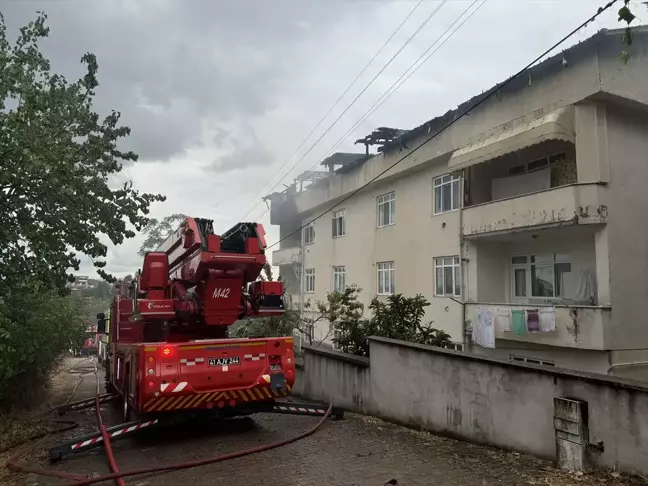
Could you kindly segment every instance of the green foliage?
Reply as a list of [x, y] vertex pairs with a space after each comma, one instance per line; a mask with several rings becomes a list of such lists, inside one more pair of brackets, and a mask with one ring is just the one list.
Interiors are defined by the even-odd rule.
[[[619, 9], [618, 14], [618, 22], [626, 22], [626, 27], [623, 40], [625, 45], [631, 46], [633, 42], [633, 33], [631, 27], [631, 23], [637, 18], [635, 14], [631, 11], [630, 6], [630, 0], [623, 0], [623, 6]], [[629, 53], [625, 49], [621, 53], [621, 58], [624, 63], [627, 63], [630, 57]], [[648, 6], [648, 2], [643, 2], [644, 4]]]
[[172, 232], [176, 230], [180, 223], [185, 220], [187, 216], [179, 213], [174, 213], [160, 220], [156, 219], [150, 219], [147, 225], [142, 230], [142, 234], [147, 235], [138, 252], [140, 256], [145, 256], [146, 252], [156, 250], [168, 237]]
[[132, 228], [139, 231], [148, 223], [147, 215], [151, 202], [164, 200], [164, 196], [138, 193], [129, 182], [116, 189], [109, 188], [109, 178], [121, 172], [123, 162], [137, 161], [137, 154], [119, 151], [117, 144], [119, 139], [130, 134], [130, 128], [119, 125], [120, 114], [114, 111], [102, 119], [91, 107], [97, 86], [98, 62], [93, 54], [87, 53], [80, 58], [86, 69], [85, 75], [71, 84], [63, 76], [51, 72], [50, 63], [39, 50], [39, 41], [49, 35], [45, 13], [39, 13], [34, 21], [20, 29], [20, 34], [13, 45], [7, 38], [4, 19], [0, 14], [0, 167], [0, 258], [0, 281], [5, 285], [19, 277], [31, 275], [62, 290], [66, 281], [72, 278], [67, 271], [79, 268], [78, 252], [89, 255], [102, 278], [113, 279], [103, 270], [107, 248], [99, 238], [104, 234], [116, 245], [136, 235]]
[[443, 346], [450, 343], [450, 336], [442, 331], [431, 327], [431, 323], [423, 326], [422, 321], [425, 314], [425, 308], [431, 304], [420, 294], [413, 297], [405, 297], [401, 294], [391, 295], [384, 301], [377, 297], [373, 298], [369, 306], [373, 316], [367, 320], [362, 318], [362, 304], [357, 301], [359, 290], [356, 286], [350, 286], [343, 293], [335, 292], [327, 295], [327, 303], [318, 303], [318, 307], [325, 315], [335, 332], [333, 342], [343, 351], [351, 354], [365, 356], [369, 356], [369, 346], [368, 337], [373, 336], [384, 337], [435, 346]]
[[36, 280], [31, 281], [15, 282], [10, 291], [6, 288], [0, 292], [0, 383], [4, 383], [0, 390], [0, 407], [5, 408], [10, 405], [14, 405], [36, 391], [38, 385], [44, 383], [53, 364], [62, 353], [74, 347], [78, 347], [83, 339], [85, 315], [87, 311], [83, 299], [72, 296], [61, 296], [59, 292], [49, 289]]

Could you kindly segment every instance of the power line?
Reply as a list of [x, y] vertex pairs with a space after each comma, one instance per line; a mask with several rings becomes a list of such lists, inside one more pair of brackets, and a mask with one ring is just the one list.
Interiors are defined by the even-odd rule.
[[[393, 38], [400, 30], [418, 8], [424, 0], [419, 0], [419, 1], [400, 24], [392, 33], [388, 38], [345, 90], [310, 132], [294, 150], [290, 156], [285, 160], [275, 173], [276, 176], [296, 154], [299, 150], [320, 126], [328, 116], [335, 108], [370, 66], [382, 52]], [[246, 204], [245, 208], [252, 202], [263, 192], [263, 188]], [[245, 216], [251, 212], [250, 210]]]
[[[384, 92], [354, 125], [324, 154], [323, 158], [335, 151], [359, 126], [384, 104], [411, 76], [437, 52], [486, 2], [485, 0], [464, 19], [443, 41], [435, 50], [428, 54], [428, 53], [461, 19], [479, 0], [474, 0], [461, 14], [428, 48], [388, 89]], [[319, 160], [309, 169], [312, 170], [319, 164]], [[424, 57], [426, 58], [416, 66]], [[415, 65], [416, 67], [412, 70]]]
[[[424, 21], [380, 70], [359, 93], [345, 109], [300, 158], [288, 171], [268, 192], [272, 192], [285, 178], [315, 147], [348, 111], [395, 59], [429, 22], [443, 6], [449, 0], [443, 0], [441, 3]], [[243, 220], [250, 214], [251, 210], [250, 210], [241, 218], [238, 220]]]
[[[328, 150], [322, 158], [333, 152], [374, 112], [395, 92], [398, 90], [411, 75], [450, 39], [483, 5], [488, 0], [485, 0], [465, 18], [455, 30], [451, 32], [449, 36], [413, 71], [410, 71], [462, 18], [479, 0], [474, 0], [456, 19], [419, 57], [384, 93], [380, 96], [353, 126]], [[397, 88], [390, 92], [396, 85], [409, 71], [410, 73], [407, 77]], [[309, 170], [314, 170], [320, 162], [321, 158], [318, 159]], [[285, 174], [279, 183], [283, 181], [288, 174]], [[258, 201], [255, 206], [259, 204]]]
[[370, 180], [364, 184], [330, 208], [278, 241], [266, 248], [268, 249], [272, 248], [293, 235], [301, 231], [307, 226], [321, 218], [365, 188], [381, 177], [412, 154], [413, 154], [464, 117], [471, 111], [478, 107], [493, 96], [501, 89], [523, 74], [535, 64], [556, 48], [565, 42], [584, 27], [595, 20], [603, 13], [613, 6], [618, 0], [611, 0], [604, 6], [599, 8], [596, 13], [536, 58], [515, 74], [503, 82], [491, 89], [489, 93], [480, 99], [469, 108], [436, 132], [427, 139], [415, 147], [407, 154], [402, 157]]

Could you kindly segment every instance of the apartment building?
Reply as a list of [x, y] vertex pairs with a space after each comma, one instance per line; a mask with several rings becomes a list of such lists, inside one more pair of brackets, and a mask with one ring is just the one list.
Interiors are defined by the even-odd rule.
[[[431, 303], [426, 318], [451, 335], [458, 349], [505, 359], [622, 376], [648, 378], [648, 227], [643, 219], [648, 207], [648, 28], [637, 27], [628, 64], [621, 63], [623, 30], [604, 30], [540, 64], [505, 87], [416, 151], [417, 147], [486, 95], [478, 96], [384, 145], [377, 155], [341, 154], [328, 161], [331, 171], [300, 191], [296, 185], [268, 197], [271, 202], [271, 224], [280, 226], [281, 246], [272, 256], [273, 265], [279, 266], [295, 307], [303, 300], [323, 300], [327, 292], [353, 283], [361, 287], [365, 305], [375, 296], [424, 294]], [[551, 313], [551, 327], [537, 332], [509, 328], [517, 313], [532, 315], [535, 311]], [[486, 347], [472, 336], [482, 313], [508, 317], [504, 324], [491, 322], [493, 334]], [[348, 200], [291, 237], [286, 237], [352, 193], [404, 157], [401, 162]], [[333, 337], [326, 323], [321, 323], [313, 332], [318, 339]]]

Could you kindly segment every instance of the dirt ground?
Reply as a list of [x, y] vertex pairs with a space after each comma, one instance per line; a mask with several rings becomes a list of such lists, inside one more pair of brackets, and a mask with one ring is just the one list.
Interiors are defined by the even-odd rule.
[[[343, 421], [331, 421], [310, 437], [278, 449], [225, 462], [187, 470], [126, 478], [126, 484], [136, 486], [190, 484], [194, 486], [236, 484], [272, 486], [320, 486], [444, 485], [648, 485], [642, 478], [624, 476], [614, 472], [598, 472], [594, 474], [570, 474], [556, 470], [551, 463], [532, 457], [439, 437], [428, 433], [414, 431], [375, 419], [347, 413]], [[199, 459], [257, 446], [295, 435], [312, 427], [319, 419], [312, 417], [260, 414], [249, 418], [184, 424], [176, 427], [153, 430], [145, 434], [116, 442], [114, 448], [117, 464], [123, 470], [159, 464]], [[59, 404], [74, 395], [73, 400], [94, 397], [96, 380], [93, 373], [81, 375], [64, 371], [74, 365], [87, 371], [89, 362], [79, 363], [81, 359], [69, 359], [64, 370], [55, 377], [49, 399], [50, 405]], [[94, 411], [67, 413], [64, 418], [76, 420], [80, 427], [68, 432], [46, 437], [31, 447], [32, 452], [21, 452], [22, 462], [32, 466], [50, 467], [45, 452], [48, 446], [96, 430]], [[95, 476], [106, 474], [108, 469], [102, 447], [72, 457], [52, 467], [58, 470]], [[13, 418], [12, 426], [4, 426], [0, 449], [21, 435], [29, 435], [52, 426], [46, 420], [34, 427], [33, 419], [49, 408], [44, 404], [39, 410], [25, 412]], [[47, 485], [70, 484], [59, 479], [28, 474], [14, 474], [3, 470], [0, 474], [0, 484], [23, 485]], [[107, 426], [119, 423], [119, 411], [108, 403], [101, 410]], [[3, 453], [0, 459], [3, 464], [10, 453]], [[103, 373], [99, 370], [98, 377], [103, 385]]]

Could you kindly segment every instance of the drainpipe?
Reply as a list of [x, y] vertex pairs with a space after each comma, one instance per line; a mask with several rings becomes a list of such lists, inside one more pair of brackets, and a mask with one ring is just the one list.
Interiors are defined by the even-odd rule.
[[[300, 267], [299, 276], [300, 298], [300, 306], [299, 310], [300, 320], [300, 327], [303, 327], [304, 321], [304, 278], [305, 270], [304, 272], [305, 258], [305, 233], [302, 227], [300, 231]], [[304, 336], [300, 330], [300, 343], [304, 343], [303, 342]], [[301, 227], [302, 225], [300, 217], [299, 226]], [[302, 346], [300, 345], [300, 352]]]
[[467, 351], [467, 342], [465, 320], [466, 281], [468, 276], [467, 266], [464, 265], [463, 229], [462, 231], [463, 219], [463, 211], [465, 200], [465, 169], [462, 169], [460, 176], [460, 194], [459, 217], [459, 242], [460, 246], [459, 250], [460, 270], [460, 300], [461, 310], [460, 317], [461, 321], [460, 324], [462, 336], [463, 350]]
[[634, 362], [618, 363], [610, 365], [607, 371], [608, 376], [613, 368], [620, 367], [632, 366], [643, 365], [648, 365], [648, 361], [636, 361]]

